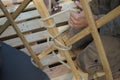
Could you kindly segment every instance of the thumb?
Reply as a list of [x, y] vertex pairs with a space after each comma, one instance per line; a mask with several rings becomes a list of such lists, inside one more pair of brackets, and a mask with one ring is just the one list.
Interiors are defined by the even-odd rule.
[[82, 6], [79, 1], [75, 1], [75, 3], [81, 10], [82, 8]]

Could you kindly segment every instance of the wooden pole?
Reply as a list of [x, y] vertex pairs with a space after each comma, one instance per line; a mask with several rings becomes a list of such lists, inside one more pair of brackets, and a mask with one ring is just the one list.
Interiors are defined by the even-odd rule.
[[94, 41], [96, 45], [97, 51], [98, 49], [99, 56], [103, 66], [103, 68], [105, 72], [106, 76], [106, 80], [113, 80], [112, 74], [110, 68], [106, 55], [103, 47], [102, 42], [99, 35], [96, 25], [95, 21], [94, 21], [92, 13], [88, 4], [87, 0], [81, 0], [81, 4], [83, 7], [84, 12], [85, 12], [88, 23], [88, 24], [90, 27], [90, 31], [94, 39]]
[[[20, 14], [31, 1], [32, 0], [24, 0], [21, 4], [12, 15], [13, 20]], [[4, 31], [5, 30], [6, 30], [10, 24], [9, 21], [10, 20], [7, 20], [4, 25], [0, 27], [0, 36]]]
[[[50, 16], [50, 15], [43, 1], [44, 0], [33, 0], [33, 1], [35, 5], [38, 10], [38, 11], [40, 14], [42, 18], [46, 18]], [[76, 68], [74, 63], [71, 58], [69, 51], [61, 51], [68, 57], [65, 57], [67, 61], [70, 66], [73, 73], [76, 79], [77, 80], [81, 79], [79, 78], [79, 74]], [[51, 35], [55, 36], [58, 32], [58, 31], [56, 27], [52, 28], [49, 28], [48, 30]], [[54, 22], [52, 19], [47, 19], [49, 20], [44, 21], [44, 24], [47, 26], [49, 26], [55, 23]], [[61, 37], [58, 37], [57, 40], [58, 40], [65, 45], [64, 42]]]
[[39, 68], [42, 68], [42, 66], [39, 61], [39, 59], [33, 51], [31, 47], [30, 48], [29, 44], [23, 35], [20, 31], [16, 24], [7, 10], [1, 0], [0, 1], [0, 6], [2, 10], [6, 16], [13, 27], [17, 33], [20, 38], [23, 42], [25, 46], [28, 50], [36, 64], [37, 64]]

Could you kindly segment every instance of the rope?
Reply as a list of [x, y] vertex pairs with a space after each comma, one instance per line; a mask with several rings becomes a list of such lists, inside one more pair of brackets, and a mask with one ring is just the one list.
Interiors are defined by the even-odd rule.
[[[58, 55], [54, 52], [56, 51], [52, 51], [52, 54], [56, 57], [58, 57], [58, 59], [57, 59], [60, 63], [64, 65], [68, 68], [70, 69], [70, 66], [64, 62], [63, 62], [61, 58], [57, 56]], [[49, 46], [50, 45], [50, 41], [48, 36], [47, 38], [47, 42]]]

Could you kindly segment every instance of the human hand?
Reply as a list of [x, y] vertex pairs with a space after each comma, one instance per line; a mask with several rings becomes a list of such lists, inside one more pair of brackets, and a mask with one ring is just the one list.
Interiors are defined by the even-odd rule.
[[[73, 10], [70, 14], [70, 18], [68, 22], [69, 26], [75, 28], [76, 29], [80, 29], [84, 28], [88, 26], [88, 21], [87, 23], [86, 17], [84, 11], [74, 12]], [[82, 7], [79, 1], [75, 1], [75, 3], [81, 10], [82, 8]], [[96, 21], [97, 17], [95, 16], [93, 16]]]
[[[70, 18], [68, 22], [70, 27], [77, 28], [75, 29], [80, 29], [86, 27], [88, 25], [84, 11], [74, 12], [73, 10], [70, 14]], [[80, 8], [82, 8], [81, 4], [79, 3], [81, 2], [75, 1], [75, 4]]]
[[88, 25], [84, 12], [83, 11], [79, 13], [77, 12], [71, 12], [70, 14], [70, 18], [68, 22], [70, 27], [76, 28], [77, 29], [81, 29], [87, 26]]

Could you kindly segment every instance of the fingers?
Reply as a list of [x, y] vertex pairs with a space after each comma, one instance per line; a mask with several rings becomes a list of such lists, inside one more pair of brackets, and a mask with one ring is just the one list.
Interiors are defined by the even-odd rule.
[[87, 26], [86, 18], [84, 14], [84, 12], [79, 13], [75, 12], [71, 12], [70, 14], [70, 18], [68, 22], [70, 27], [72, 27], [78, 29], [85, 28], [83, 27]]

